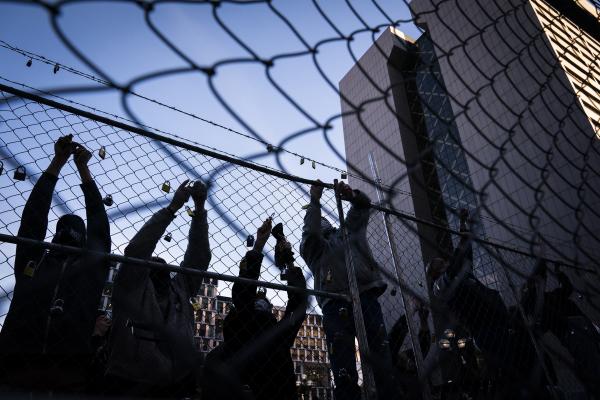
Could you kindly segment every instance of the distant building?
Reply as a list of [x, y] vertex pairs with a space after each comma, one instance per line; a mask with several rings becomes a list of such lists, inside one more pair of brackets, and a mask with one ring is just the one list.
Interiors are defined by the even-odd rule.
[[[303, 396], [303, 400], [319, 399], [324, 400], [333, 398], [329, 363], [326, 340], [321, 315], [311, 313], [307, 315], [299, 331], [291, 352], [296, 378], [298, 393]], [[218, 281], [214, 279], [205, 279], [195, 300], [198, 305], [198, 309], [195, 313], [195, 340], [198, 349], [204, 356], [223, 341], [223, 322], [233, 304], [230, 297], [218, 295]], [[273, 306], [273, 315], [279, 320], [284, 316], [285, 307]]]

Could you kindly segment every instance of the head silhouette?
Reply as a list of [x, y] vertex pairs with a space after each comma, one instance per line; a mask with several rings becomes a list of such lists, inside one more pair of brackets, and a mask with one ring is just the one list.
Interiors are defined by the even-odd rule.
[[60, 217], [56, 225], [56, 232], [52, 241], [54, 243], [71, 246], [82, 247], [86, 244], [86, 227], [82, 218], [73, 214], [67, 214]]

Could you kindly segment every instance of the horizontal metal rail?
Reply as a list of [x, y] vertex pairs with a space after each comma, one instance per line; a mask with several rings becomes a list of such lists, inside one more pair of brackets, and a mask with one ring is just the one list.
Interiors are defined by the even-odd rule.
[[104, 260], [113, 261], [154, 269], [199, 276], [207, 278], [211, 278], [223, 281], [251, 284], [267, 288], [286, 291], [287, 292], [304, 293], [321, 297], [325, 297], [350, 302], [349, 296], [337, 293], [333, 293], [324, 291], [297, 287], [256, 280], [191, 268], [157, 262], [148, 260], [108, 253], [93, 251], [72, 246], [68, 246], [0, 233], [0, 242], [37, 246], [46, 249], [62, 251], [71, 254], [81, 254], [97, 256]]

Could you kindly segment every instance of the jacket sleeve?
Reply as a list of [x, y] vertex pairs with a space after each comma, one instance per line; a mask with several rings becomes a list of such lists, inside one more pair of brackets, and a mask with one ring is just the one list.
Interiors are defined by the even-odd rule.
[[[312, 271], [312, 266], [322, 253], [325, 245], [321, 230], [321, 206], [319, 202], [315, 200], [311, 200], [305, 215], [300, 250], [300, 254]], [[313, 271], [314, 274], [317, 271]]]
[[[188, 244], [184, 258], [181, 267], [197, 269], [203, 271], [207, 270], [212, 256], [209, 241], [209, 237], [207, 217], [207, 211], [204, 210], [200, 212], [198, 210], [192, 220], [189, 232]], [[184, 290], [187, 298], [196, 295], [200, 288], [203, 278], [199, 276], [178, 273], [173, 279], [174, 284]]]
[[461, 271], [465, 262], [469, 262], [471, 266], [473, 261], [472, 239], [470, 234], [462, 234], [460, 240], [459, 244], [454, 251], [452, 256], [450, 260], [450, 264], [447, 270], [447, 274], [450, 279], [454, 279]]
[[80, 184], [84, 195], [86, 207], [87, 229], [87, 247], [89, 250], [98, 251], [109, 253], [111, 249], [110, 227], [106, 211], [98, 187], [94, 181], [90, 181]]
[[[44, 172], [35, 184], [23, 210], [18, 235], [27, 238], [41, 241], [45, 239], [48, 223], [48, 216], [52, 201], [52, 197], [58, 178], [48, 173]], [[16, 280], [21, 278], [26, 264], [30, 261], [38, 262], [43, 253], [43, 249], [39, 247], [23, 244], [19, 244], [16, 248], [15, 266], [14, 271]]]
[[[151, 257], [156, 246], [168, 226], [175, 217], [168, 209], [161, 209], [152, 216], [142, 227], [129, 243], [124, 252], [125, 256], [136, 258], [147, 259]], [[125, 288], [135, 287], [144, 284], [149, 275], [149, 269], [141, 266], [123, 264], [120, 269], [115, 284]]]
[[[232, 301], [238, 312], [242, 312], [250, 310], [254, 305], [254, 301], [256, 294], [257, 286], [253, 284], [234, 282], [232, 290]], [[263, 254], [254, 250], [249, 250], [240, 263], [240, 268], [239, 277], [247, 278], [256, 280], [259, 278], [261, 265], [263, 258]]]
[[[284, 315], [279, 324], [284, 324], [284, 334], [286, 345], [291, 347], [303, 322], [306, 317], [306, 311], [308, 304], [308, 297], [305, 292], [301, 293], [288, 291], [288, 301]], [[300, 268], [293, 270], [295, 271], [290, 270], [290, 274], [296, 273], [302, 275], [301, 277], [288, 281], [289, 285], [306, 289], [306, 282]]]
[[359, 190], [354, 190], [355, 197], [352, 202], [352, 206], [347, 215], [346, 220], [346, 225], [349, 231], [366, 235], [367, 226], [369, 221], [370, 213], [370, 207], [371, 202], [368, 196]]

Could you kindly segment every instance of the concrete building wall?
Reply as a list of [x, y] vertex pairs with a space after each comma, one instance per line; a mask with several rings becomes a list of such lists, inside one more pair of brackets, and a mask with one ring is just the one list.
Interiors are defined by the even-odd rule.
[[412, 0], [411, 8], [418, 23], [427, 30], [436, 46], [436, 51], [463, 144], [467, 154], [472, 180], [482, 199], [482, 221], [489, 238], [527, 249], [538, 231], [547, 243], [547, 255], [585, 262], [596, 261], [599, 252], [600, 222], [598, 210], [600, 179], [600, 143], [576, 95], [541, 26], [536, 14], [528, 1], [511, 2], [507, 0], [491, 2]]

